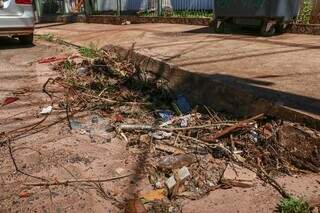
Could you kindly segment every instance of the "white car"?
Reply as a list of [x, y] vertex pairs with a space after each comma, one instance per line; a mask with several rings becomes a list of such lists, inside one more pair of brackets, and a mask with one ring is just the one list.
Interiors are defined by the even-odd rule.
[[34, 22], [34, 13], [32, 4], [32, 0], [0, 0], [0, 36], [10, 36], [16, 38], [17, 36], [22, 43], [26, 44], [30, 44], [33, 42]]

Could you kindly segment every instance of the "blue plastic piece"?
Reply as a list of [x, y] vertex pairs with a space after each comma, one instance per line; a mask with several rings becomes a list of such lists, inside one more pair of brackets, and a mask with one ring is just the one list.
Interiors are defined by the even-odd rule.
[[158, 114], [163, 122], [166, 122], [172, 119], [173, 118], [173, 114], [172, 111], [168, 110], [162, 110], [164, 111], [159, 111]]
[[189, 113], [191, 110], [191, 106], [186, 97], [182, 95], [178, 95], [176, 99], [176, 104], [183, 115], [184, 114]]

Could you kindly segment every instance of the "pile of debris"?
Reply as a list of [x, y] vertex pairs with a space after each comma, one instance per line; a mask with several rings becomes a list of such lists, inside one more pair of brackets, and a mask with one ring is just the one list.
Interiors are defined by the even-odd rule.
[[[50, 114], [52, 110], [66, 111], [66, 115], [64, 119], [68, 121], [70, 129], [76, 129], [94, 137], [98, 131], [100, 140], [92, 139], [101, 143], [112, 142], [112, 138], [120, 138], [126, 141], [128, 149], [134, 154], [136, 150], [143, 150], [149, 154], [144, 170], [154, 190], [140, 196], [145, 203], [151, 203], [150, 209], [165, 208], [170, 212], [179, 210], [178, 200], [183, 198], [198, 199], [218, 188], [241, 187], [252, 187], [255, 175], [283, 190], [271, 177], [280, 174], [290, 174], [304, 170], [319, 172], [320, 164], [320, 132], [292, 123], [279, 120], [271, 116], [261, 114], [241, 121], [234, 120], [229, 116], [219, 114], [209, 107], [201, 106], [192, 107], [183, 94], [176, 94], [168, 89], [166, 81], [142, 70], [128, 59], [124, 60], [111, 50], [98, 53], [98, 58], [69, 57], [60, 62], [55, 62], [54, 68], [61, 74], [57, 79], [49, 79], [42, 90], [52, 99], [52, 106], [45, 110], [44, 114]], [[75, 119], [75, 115], [85, 111], [89, 111], [96, 115], [92, 119], [92, 123], [100, 123], [100, 128], [88, 128]], [[248, 180], [238, 178], [244, 170], [255, 174]], [[235, 178], [228, 178], [234, 174]]]
[[[69, 106], [74, 106], [80, 103], [85, 103], [93, 109], [98, 109], [102, 116], [112, 118], [112, 128], [127, 142], [128, 148], [146, 150], [152, 156], [147, 162], [145, 171], [155, 191], [151, 193], [152, 200], [158, 197], [172, 199], [179, 197], [186, 197], [190, 199], [198, 199], [217, 188], [234, 186], [251, 187], [253, 183], [245, 183], [241, 181], [227, 180], [224, 174], [230, 172], [230, 165], [234, 166], [232, 162], [248, 167], [253, 171], [263, 171], [267, 174], [274, 175], [283, 173], [288, 174], [302, 170], [308, 170], [314, 172], [319, 172], [320, 164], [320, 133], [297, 124], [282, 121], [270, 116], [260, 115], [241, 121], [230, 120], [205, 106], [192, 108], [186, 97], [180, 94], [176, 95], [166, 86], [166, 82], [141, 70], [128, 60], [123, 60], [111, 51], [105, 51], [103, 56], [92, 61], [84, 60], [76, 64], [74, 59], [70, 63], [73, 69], [65, 69], [66, 60], [55, 68], [61, 71], [63, 84], [68, 83], [68, 88], [74, 91], [73, 101]], [[144, 197], [148, 200], [148, 195]]]

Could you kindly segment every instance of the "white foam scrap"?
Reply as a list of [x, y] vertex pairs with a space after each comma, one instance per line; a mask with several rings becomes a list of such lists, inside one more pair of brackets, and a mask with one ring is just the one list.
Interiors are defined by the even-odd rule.
[[168, 188], [168, 189], [172, 189], [176, 184], [176, 181], [174, 176], [172, 176], [168, 178], [165, 182], [165, 183]]
[[178, 176], [179, 180], [183, 180], [190, 176], [190, 173], [187, 167], [185, 166], [183, 167], [182, 168], [178, 170]]
[[159, 140], [167, 138], [170, 138], [172, 136], [172, 132], [159, 131], [155, 131], [157, 132], [149, 133], [150, 136], [154, 138]]
[[52, 106], [48, 106], [48, 107], [43, 108], [41, 112], [39, 113], [42, 114], [48, 114], [52, 112]]

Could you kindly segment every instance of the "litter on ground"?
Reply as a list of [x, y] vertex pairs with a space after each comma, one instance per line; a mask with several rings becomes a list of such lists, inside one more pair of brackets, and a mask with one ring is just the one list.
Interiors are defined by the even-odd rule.
[[[75, 62], [74, 57], [53, 57], [40, 60], [39, 63], [48, 63], [55, 62], [54, 69], [59, 73], [59, 77], [48, 79], [43, 89], [54, 105], [43, 108], [40, 114], [50, 114], [53, 108], [66, 113], [58, 122], [65, 122], [67, 128], [89, 136], [94, 143], [113, 143], [115, 138], [126, 143], [127, 149], [133, 156], [137, 156], [141, 153], [149, 153], [141, 172], [148, 181], [150, 186], [154, 190], [137, 197], [128, 198], [127, 203], [122, 206], [128, 212], [145, 212], [155, 208], [159, 203], [169, 211], [174, 211], [178, 209], [182, 199], [200, 199], [213, 190], [235, 187], [254, 187], [255, 182], [259, 179], [271, 185], [284, 196], [290, 195], [273, 179], [278, 175], [292, 174], [306, 171], [319, 172], [320, 164], [320, 135], [318, 131], [265, 114], [261, 114], [243, 119], [238, 120], [230, 115], [221, 114], [206, 106], [192, 106], [187, 97], [170, 90], [166, 81], [141, 70], [129, 59], [125, 60], [111, 50], [101, 52], [96, 60], [84, 58]], [[44, 127], [40, 121], [29, 130], [22, 128], [1, 134], [1, 145], [5, 145], [9, 139], [13, 141], [25, 131], [32, 132]], [[29, 186], [69, 185], [77, 180], [43, 180], [44, 183], [29, 183]], [[127, 171], [119, 167], [116, 171], [118, 179], [128, 177]], [[88, 112], [92, 115], [88, 121], [77, 116], [84, 112]], [[29, 193], [20, 193], [20, 197], [26, 197]], [[132, 176], [136, 175], [133, 170]], [[85, 182], [91, 180], [81, 180]]]

